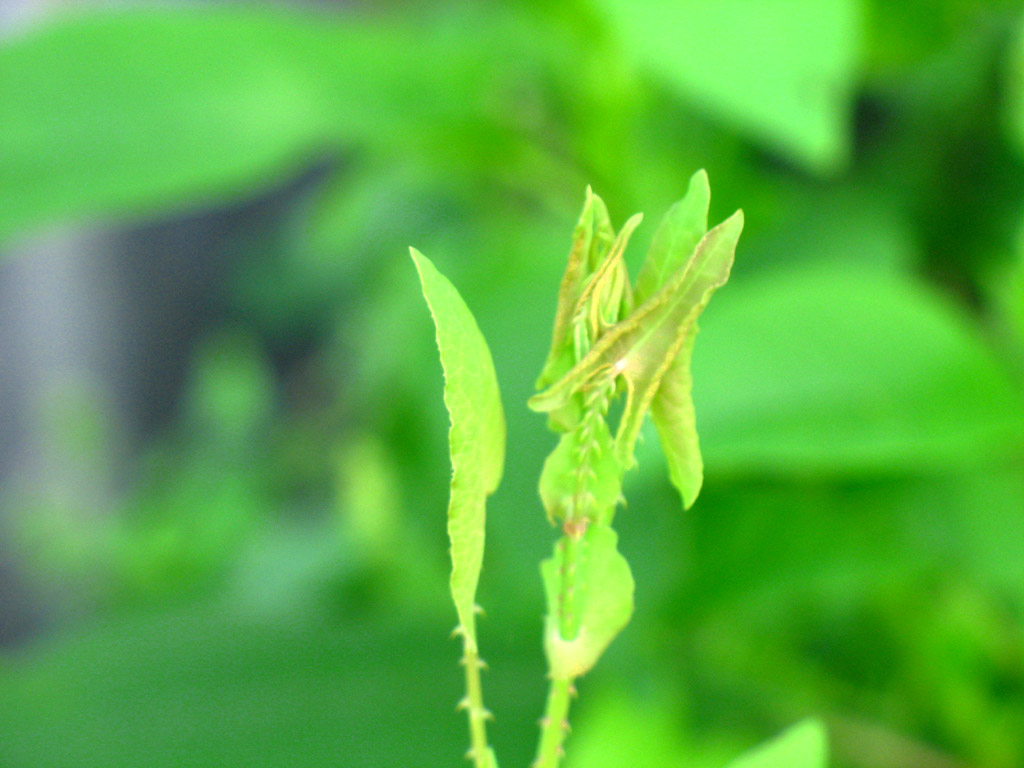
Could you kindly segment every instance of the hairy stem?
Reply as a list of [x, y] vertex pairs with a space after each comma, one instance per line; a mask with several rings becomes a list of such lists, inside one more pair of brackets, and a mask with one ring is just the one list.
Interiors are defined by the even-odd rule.
[[541, 731], [537, 756], [532, 768], [557, 768], [564, 754], [563, 743], [569, 729], [568, 714], [570, 698], [575, 693], [572, 678], [559, 679], [553, 678], [550, 683], [549, 691], [545, 713], [541, 721]]
[[594, 466], [596, 455], [600, 448], [594, 437], [595, 432], [601, 427], [614, 392], [614, 382], [609, 382], [586, 393], [582, 417], [577, 429], [578, 433], [573, 482], [573, 496], [566, 508], [563, 526], [563, 536], [558, 546], [562, 549], [564, 566], [561, 575], [561, 588], [559, 592], [559, 631], [564, 640], [573, 640], [577, 636], [581, 617], [578, 602], [577, 572], [582, 554], [582, 539], [590, 523], [610, 515], [597, 507], [594, 488], [598, 480], [598, 473]]
[[486, 731], [486, 721], [491, 718], [491, 713], [484, 708], [480, 672], [484, 664], [479, 657], [476, 646], [467, 636], [464, 640], [464, 652], [461, 662], [464, 667], [466, 682], [466, 696], [460, 703], [460, 708], [466, 709], [471, 742], [467, 757], [473, 761], [474, 768], [495, 768], [492, 752], [488, 746]]
[[[574, 640], [578, 634], [581, 615], [578, 604], [577, 574], [580, 558], [580, 540], [582, 533], [574, 533], [563, 536], [558, 545], [563, 554], [563, 565], [560, 576], [561, 586], [558, 605], [559, 633], [563, 640]], [[586, 520], [578, 530], [585, 530]]]

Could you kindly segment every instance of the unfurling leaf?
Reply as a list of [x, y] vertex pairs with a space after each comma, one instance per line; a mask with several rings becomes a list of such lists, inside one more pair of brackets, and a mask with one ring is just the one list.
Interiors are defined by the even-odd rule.
[[[531, 398], [529, 405], [537, 411], [550, 411], [559, 407], [582, 388], [596, 385], [607, 379], [622, 376], [627, 384], [627, 401], [616, 438], [618, 459], [625, 468], [631, 465], [633, 447], [645, 413], [673, 362], [687, 344], [687, 337], [696, 332], [696, 318], [706, 305], [715, 289], [727, 280], [743, 223], [742, 211], [738, 212], [705, 235], [684, 267], [678, 268], [671, 277], [624, 320], [602, 337], [579, 363], [552, 386]], [[673, 386], [674, 393], [679, 396], [679, 386]]]
[[700, 451], [692, 393], [691, 359], [698, 329], [695, 321], [682, 346], [665, 375], [651, 403], [651, 416], [658, 433], [671, 481], [680, 493], [684, 508], [689, 509], [697, 498], [703, 481], [703, 459]]
[[471, 648], [476, 649], [475, 616], [475, 595], [482, 563], [485, 533], [485, 499], [499, 484], [503, 469], [505, 445], [505, 421], [493, 362], [487, 345], [471, 313], [458, 292], [427, 258], [414, 249], [410, 249], [420, 277], [422, 288], [433, 318], [445, 377], [444, 399], [451, 418], [449, 437], [452, 473], [448, 518], [452, 565], [450, 585], [461, 627]]
[[604, 203], [588, 186], [583, 210], [575, 229], [567, 267], [561, 283], [550, 352], [536, 384], [538, 389], [545, 387], [557, 380], [574, 365], [573, 352], [572, 323], [577, 304], [588, 278], [597, 270], [616, 237]]

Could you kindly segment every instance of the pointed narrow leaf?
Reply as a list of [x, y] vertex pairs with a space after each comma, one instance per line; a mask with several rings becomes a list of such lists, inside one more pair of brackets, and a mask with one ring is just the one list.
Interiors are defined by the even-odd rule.
[[604, 202], [588, 186], [583, 210], [574, 232], [574, 241], [570, 253], [567, 267], [561, 283], [550, 352], [536, 386], [542, 388], [555, 381], [571, 368], [575, 361], [572, 356], [572, 322], [576, 307], [586, 282], [603, 260], [604, 255], [612, 245], [615, 235]]
[[636, 281], [634, 297], [637, 304], [641, 304], [668, 280], [677, 270], [685, 265], [706, 233], [710, 191], [707, 173], [702, 168], [691, 177], [686, 195], [669, 209], [654, 236]]
[[471, 313], [458, 292], [427, 258], [414, 249], [410, 248], [434, 322], [445, 379], [444, 399], [451, 418], [449, 437], [452, 473], [448, 518], [452, 565], [450, 584], [452, 595], [467, 642], [476, 647], [475, 618], [475, 595], [482, 563], [485, 533], [485, 499], [499, 484], [503, 469], [505, 445], [505, 423], [495, 371], [488, 347]]
[[[696, 417], [691, 395], [692, 383], [690, 364], [697, 328], [695, 324], [665, 375], [651, 405], [652, 418], [659, 433], [671, 480], [681, 495], [684, 508], [689, 508], [695, 500], [702, 484], [703, 466], [696, 430]], [[685, 197], [670, 208], [654, 236], [646, 258], [637, 279], [635, 298], [640, 304], [663, 285], [670, 276], [687, 262], [707, 230], [707, 217], [710, 199], [710, 190], [706, 171], [700, 170], [692, 176]]]
[[554, 556], [541, 564], [548, 609], [545, 624], [545, 649], [551, 675], [556, 678], [572, 678], [585, 673], [595, 664], [609, 644], [626, 625], [632, 615], [634, 584], [629, 565], [617, 549], [617, 533], [607, 525], [591, 524], [582, 538], [583, 549], [575, 576], [580, 614], [579, 629], [573, 641], [564, 640], [560, 633], [559, 597], [561, 584], [562, 552], [557, 546]]
[[595, 341], [606, 330], [624, 318], [630, 307], [632, 300], [624, 257], [624, 252], [633, 233], [642, 220], [642, 214], [634, 214], [625, 224], [616, 236], [611, 248], [589, 281], [577, 304], [575, 318], [586, 317], [591, 342]]
[[819, 721], [813, 719], [804, 721], [792, 727], [779, 736], [765, 744], [743, 755], [729, 764], [728, 768], [826, 768], [828, 760], [828, 743], [825, 728]]

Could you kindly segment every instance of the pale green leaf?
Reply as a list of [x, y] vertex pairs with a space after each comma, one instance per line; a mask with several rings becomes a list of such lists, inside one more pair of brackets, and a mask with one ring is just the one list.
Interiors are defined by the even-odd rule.
[[588, 281], [577, 303], [574, 318], [578, 322], [585, 322], [589, 344], [594, 343], [604, 332], [624, 318], [632, 308], [632, 294], [624, 258], [624, 252], [633, 233], [642, 220], [642, 214], [633, 214], [618, 232], [608, 253]]
[[554, 557], [544, 561], [541, 567], [548, 609], [545, 624], [545, 648], [551, 675], [555, 678], [573, 678], [586, 672], [594, 665], [612, 641], [627, 624], [632, 613], [634, 584], [629, 565], [617, 549], [617, 534], [609, 526], [597, 523], [589, 526], [581, 541], [581, 549], [574, 576], [577, 593], [577, 605], [580, 613], [578, 630], [573, 640], [564, 640], [560, 631], [559, 597], [562, 583], [564, 559], [562, 545], [556, 546]]
[[696, 427], [696, 416], [692, 396], [692, 385], [691, 360], [698, 327], [695, 321], [682, 346], [665, 375], [651, 403], [651, 416], [659, 435], [662, 451], [665, 457], [671, 481], [680, 493], [684, 508], [689, 509], [697, 498], [703, 482], [703, 464]]
[[710, 198], [710, 188], [706, 171], [700, 170], [691, 177], [686, 195], [669, 209], [655, 233], [643, 264], [636, 280], [634, 299], [640, 305], [661, 287], [679, 268], [684, 266], [707, 231], [707, 221]]
[[572, 322], [576, 307], [587, 280], [600, 265], [615, 239], [615, 235], [604, 203], [588, 186], [583, 210], [575, 229], [567, 266], [560, 287], [550, 352], [536, 385], [538, 389], [545, 387], [557, 380], [574, 365], [572, 335]]
[[[651, 403], [651, 415], [659, 433], [671, 480], [680, 493], [685, 508], [689, 508], [695, 500], [702, 484], [703, 466], [697, 435], [695, 411], [691, 396], [692, 380], [690, 364], [697, 328], [695, 322], [665, 376]], [[710, 190], [706, 172], [702, 170], [692, 175], [686, 196], [670, 208], [654, 237], [644, 263], [638, 276], [635, 294], [636, 302], [642, 302], [664, 284], [668, 277], [685, 264], [706, 232]]]
[[669, 281], [621, 323], [600, 339], [590, 352], [566, 375], [547, 390], [530, 399], [530, 407], [540, 411], [549, 411], [559, 407], [579, 389], [602, 377], [623, 376], [628, 388], [627, 400], [616, 440], [619, 462], [627, 468], [632, 462], [632, 450], [644, 415], [666, 372], [685, 343], [687, 334], [695, 331], [693, 325], [715, 289], [726, 281], [732, 264], [736, 244], [743, 226], [742, 211], [738, 212], [707, 233], [685, 267], [678, 269]]
[[776, 738], [744, 755], [729, 764], [728, 768], [826, 768], [828, 760], [828, 741], [824, 726], [818, 720], [805, 720], [789, 729]]
[[427, 258], [414, 249], [410, 249], [420, 277], [424, 294], [434, 320], [445, 380], [445, 402], [451, 418], [449, 438], [452, 467], [451, 492], [448, 511], [448, 531], [451, 543], [452, 571], [450, 585], [460, 622], [468, 640], [475, 648], [475, 596], [483, 557], [485, 533], [485, 500], [497, 487], [503, 471], [505, 443], [505, 421], [493, 362], [487, 345], [471, 313], [458, 292]]
[[850, 154], [853, 100], [859, 54], [859, 14], [857, 0], [780, 0], [762, 4], [747, 0], [682, 0], [668, 4], [653, 0], [599, 0], [599, 4], [633, 62], [665, 82], [684, 98], [720, 118], [759, 143], [783, 153], [812, 170], [826, 172], [842, 167]]

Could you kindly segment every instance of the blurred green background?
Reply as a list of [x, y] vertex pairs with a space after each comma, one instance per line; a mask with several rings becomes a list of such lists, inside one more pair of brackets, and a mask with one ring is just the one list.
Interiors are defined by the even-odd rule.
[[460, 287], [493, 349], [509, 423], [506, 479], [490, 503], [481, 631], [493, 741], [504, 766], [528, 764], [544, 695], [539, 564], [553, 542], [534, 487], [553, 438], [524, 404], [546, 353], [558, 282], [586, 183], [605, 197], [617, 226], [638, 209], [648, 214], [629, 254], [635, 269], [656, 222], [700, 166], [711, 174], [713, 221], [742, 206], [747, 220], [732, 280], [706, 311], [694, 359], [696, 407], [707, 467], [703, 496], [686, 515], [668, 482], [653, 430], [645, 436], [618, 523], [638, 584], [636, 617], [582, 686], [569, 745], [570, 766], [715, 767], [807, 714], [825, 718], [839, 768], [1020, 768], [1024, 756], [1024, 6], [1009, 0], [678, 0], [398, 2], [116, 5], [103, 10], [16, 1], [0, 18], [0, 628], [0, 765], [13, 768], [459, 765], [466, 743], [446, 578], [446, 423], [436, 346], [406, 247], [418, 246]]

